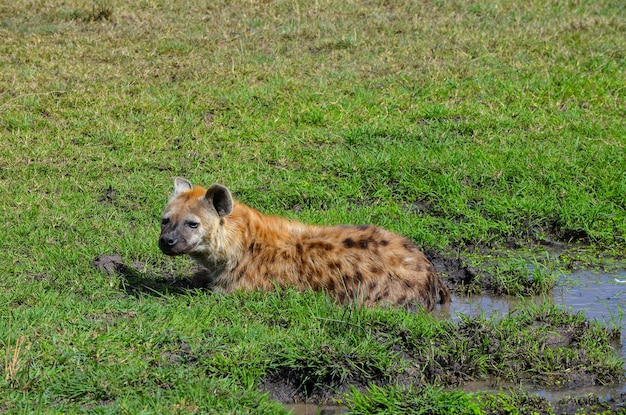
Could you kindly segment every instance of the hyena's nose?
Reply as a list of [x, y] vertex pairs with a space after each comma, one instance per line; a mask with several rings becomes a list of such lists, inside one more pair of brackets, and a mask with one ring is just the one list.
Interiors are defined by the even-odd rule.
[[159, 244], [164, 247], [171, 247], [175, 245], [178, 241], [178, 240], [170, 236], [167, 236], [165, 235], [160, 237]]

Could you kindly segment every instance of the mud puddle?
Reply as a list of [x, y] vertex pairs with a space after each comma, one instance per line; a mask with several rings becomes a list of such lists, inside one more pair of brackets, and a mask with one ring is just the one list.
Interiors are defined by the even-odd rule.
[[[549, 295], [520, 299], [520, 298], [482, 294], [464, 296], [453, 294], [453, 302], [434, 311], [435, 315], [458, 321], [461, 315], [475, 316], [483, 314], [488, 317], [495, 315], [504, 315], [513, 311], [524, 303], [532, 302], [538, 305], [548, 302], [565, 307], [573, 312], [583, 312], [586, 317], [592, 320], [597, 320], [610, 327], [619, 327], [621, 332], [620, 342], [615, 344], [617, 353], [626, 361], [626, 316], [622, 316], [626, 309], [626, 270], [614, 273], [607, 273], [587, 271], [578, 271], [562, 276], [557, 285]], [[626, 381], [615, 385], [595, 386], [586, 386], [574, 389], [539, 389], [531, 387], [525, 388], [528, 392], [551, 401], [557, 401], [567, 397], [587, 395], [591, 393], [607, 398], [616, 397], [626, 392]], [[462, 388], [469, 392], [494, 390], [501, 390], [507, 386], [514, 387], [518, 385], [492, 385], [488, 382], [478, 382], [467, 384]]]

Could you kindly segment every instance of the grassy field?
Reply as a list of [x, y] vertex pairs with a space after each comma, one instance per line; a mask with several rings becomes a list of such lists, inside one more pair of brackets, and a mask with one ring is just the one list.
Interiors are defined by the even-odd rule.
[[[541, 385], [602, 384], [623, 379], [622, 363], [610, 346], [616, 331], [554, 308], [529, 308], [501, 319], [463, 317], [458, 324], [400, 310], [366, 310], [334, 306], [322, 295], [292, 293], [216, 295], [187, 288], [184, 277], [194, 271], [188, 260], [165, 258], [157, 248], [160, 215], [178, 175], [198, 184], [224, 183], [241, 200], [261, 210], [317, 224], [375, 223], [407, 236], [425, 249], [468, 258], [497, 276], [495, 291], [509, 294], [547, 292], [555, 281], [528, 275], [522, 258], [536, 245], [576, 243], [574, 261], [591, 262], [599, 253], [622, 261], [626, 255], [626, 10], [620, 1], [381, 1], [262, 1], [70, 0], [62, 2], [17, 0], [0, 4], [0, 147], [0, 413], [280, 413], [280, 401], [311, 395], [321, 400], [339, 397], [354, 413], [410, 413], [423, 402], [433, 402], [432, 413], [498, 413], [528, 398], [523, 395], [483, 399], [451, 389], [470, 379], [494, 377], [505, 382], [533, 382]], [[94, 257], [118, 253], [126, 266], [106, 272], [93, 266]], [[494, 265], [493, 255], [513, 247], [517, 253], [502, 255]]]

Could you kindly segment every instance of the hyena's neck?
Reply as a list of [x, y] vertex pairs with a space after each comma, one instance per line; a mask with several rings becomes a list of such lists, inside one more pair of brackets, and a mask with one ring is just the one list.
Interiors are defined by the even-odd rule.
[[190, 256], [198, 263], [210, 271], [216, 276], [220, 275], [236, 267], [238, 261], [242, 254], [245, 245], [243, 239], [248, 233], [249, 222], [252, 216], [250, 209], [237, 203], [234, 203], [233, 210], [228, 216], [220, 219], [219, 225], [205, 231], [203, 249], [191, 253]]
[[232, 213], [223, 219], [223, 224], [214, 232], [207, 236], [207, 250], [199, 253], [193, 258], [199, 263], [208, 269], [213, 270], [219, 273], [232, 270], [237, 266], [243, 256], [261, 246], [268, 247], [272, 246], [277, 247], [292, 244], [302, 230], [303, 225], [278, 217], [264, 215], [258, 211], [243, 204], [235, 202]]
[[[264, 215], [258, 211], [243, 204], [236, 203], [231, 215], [227, 219], [227, 228], [233, 240], [239, 242], [242, 250], [249, 249], [251, 244], [261, 244], [265, 246], [273, 246], [283, 244], [289, 244], [299, 232], [302, 227], [300, 223], [290, 221], [286, 219], [274, 216]], [[241, 251], [237, 252], [240, 256]]]

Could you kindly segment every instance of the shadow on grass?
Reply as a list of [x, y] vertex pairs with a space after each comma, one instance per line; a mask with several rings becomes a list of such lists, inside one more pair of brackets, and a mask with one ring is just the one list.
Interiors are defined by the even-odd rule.
[[161, 296], [172, 294], [182, 294], [187, 295], [194, 291], [203, 287], [194, 280], [183, 278], [179, 278], [171, 272], [166, 272], [159, 274], [143, 271], [143, 264], [134, 264], [130, 266], [124, 263], [120, 255], [116, 254], [108, 255], [104, 254], [96, 257], [93, 261], [94, 267], [110, 275], [119, 275], [122, 279], [122, 287], [127, 294], [136, 296], [141, 295]]

